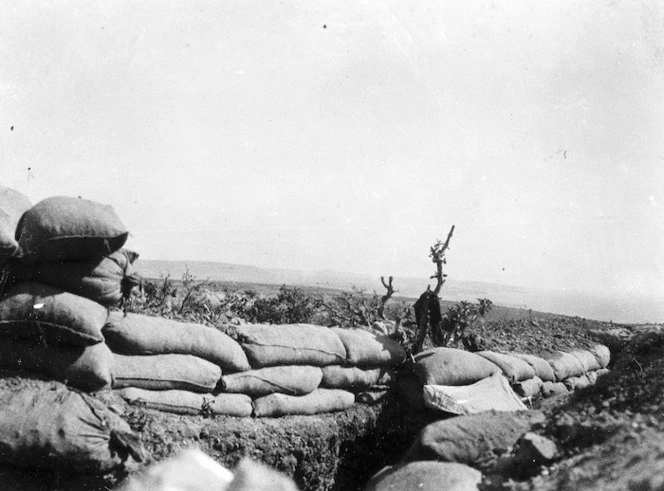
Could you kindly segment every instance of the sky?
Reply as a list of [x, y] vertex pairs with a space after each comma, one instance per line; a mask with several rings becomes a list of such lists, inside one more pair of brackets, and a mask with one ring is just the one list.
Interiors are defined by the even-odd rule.
[[0, 183], [24, 192], [34, 203], [54, 195], [79, 196], [112, 205], [131, 234], [128, 244], [145, 259], [203, 260], [308, 270], [327, 269], [380, 275], [427, 276], [434, 271], [427, 250], [455, 224], [446, 270], [450, 280], [466, 280], [616, 295], [664, 295], [664, 5], [657, 1], [410, 1], [129, 1], [95, 2], [6, 2], [0, 9]]

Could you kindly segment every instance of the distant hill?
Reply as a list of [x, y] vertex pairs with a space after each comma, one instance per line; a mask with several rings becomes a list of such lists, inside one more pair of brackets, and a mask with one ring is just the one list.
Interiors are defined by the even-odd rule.
[[[474, 301], [478, 298], [488, 298], [498, 305], [588, 318], [597, 320], [630, 323], [664, 322], [664, 298], [650, 297], [620, 297], [560, 290], [528, 288], [491, 283], [460, 281], [450, 278], [445, 284], [441, 295], [442, 299], [452, 301]], [[370, 293], [374, 291], [380, 293], [384, 291], [379, 278], [363, 274], [324, 270], [312, 271], [267, 268], [218, 262], [141, 260], [136, 263], [137, 271], [145, 278], [158, 278], [169, 275], [174, 279], [180, 279], [187, 268], [198, 280], [205, 280], [255, 284], [286, 285], [350, 291], [354, 286]], [[433, 281], [426, 278], [404, 277], [394, 277], [394, 284], [399, 296], [417, 298]]]

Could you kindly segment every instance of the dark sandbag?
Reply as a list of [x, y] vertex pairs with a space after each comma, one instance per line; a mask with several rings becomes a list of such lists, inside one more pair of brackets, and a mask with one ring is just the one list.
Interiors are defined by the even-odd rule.
[[217, 329], [200, 324], [185, 323], [162, 318], [130, 313], [125, 316], [120, 312], [111, 312], [103, 331], [107, 343], [113, 352], [130, 355], [183, 354], [193, 355], [219, 365], [223, 370], [231, 372], [248, 370], [250, 367], [246, 355], [238, 343], [227, 335]]
[[33, 282], [23, 282], [10, 289], [0, 302], [0, 336], [12, 336], [36, 340], [43, 340], [49, 344], [85, 346], [104, 341], [101, 331], [109, 313], [106, 308], [88, 299], [64, 291], [58, 288]]
[[488, 411], [478, 414], [454, 417], [433, 423], [425, 427], [403, 458], [403, 463], [424, 460], [435, 460], [475, 465], [498, 449], [503, 450], [513, 446], [519, 438], [534, 426], [545, 422], [545, 415], [539, 411], [529, 411], [507, 412]]
[[456, 463], [424, 461], [420, 462], [412, 462], [405, 465], [385, 468], [373, 477], [365, 487], [363, 491], [407, 491], [411, 490], [424, 491], [470, 491], [477, 490], [482, 480], [482, 472], [465, 465]]
[[112, 207], [84, 199], [59, 196], [42, 200], [23, 214], [17, 226], [16, 233], [22, 262], [28, 263], [95, 259], [109, 255], [123, 247], [128, 237], [128, 233]]
[[535, 376], [533, 378], [516, 383], [513, 387], [514, 391], [520, 396], [529, 398], [534, 397], [540, 394], [542, 388], [543, 382], [539, 377]]
[[344, 410], [352, 406], [355, 400], [355, 396], [351, 393], [343, 390], [333, 389], [318, 389], [311, 393], [303, 396], [293, 396], [282, 394], [272, 394], [256, 399], [253, 403], [255, 416], [260, 417], [275, 417], [287, 415], [307, 415]]
[[220, 394], [216, 396], [181, 390], [154, 391], [130, 387], [119, 391], [122, 397], [131, 404], [142, 405], [147, 408], [171, 413], [187, 415], [224, 415], [242, 417], [251, 416], [253, 408], [251, 398], [242, 394]]
[[353, 391], [365, 389], [377, 384], [382, 378], [389, 383], [390, 378], [386, 369], [382, 368], [364, 369], [357, 367], [345, 367], [335, 365], [322, 368], [323, 377], [321, 386], [327, 388], [335, 388]]
[[499, 367], [502, 371], [504, 376], [511, 382], [516, 382], [529, 379], [535, 376], [534, 370], [530, 364], [523, 360], [516, 357], [491, 351], [479, 351], [476, 354], [485, 358]]
[[547, 357], [547, 359], [553, 370], [557, 381], [563, 381], [568, 378], [582, 375], [584, 372], [584, 368], [581, 362], [574, 356], [572, 354], [560, 351], [557, 351]]
[[213, 363], [191, 355], [181, 355], [177, 354], [142, 356], [128, 356], [113, 354], [114, 363], [113, 388], [135, 387], [150, 390], [188, 390], [194, 392], [212, 392], [221, 379], [221, 369]]
[[138, 437], [133, 434], [128, 424], [94, 398], [52, 382], [40, 384], [35, 387], [18, 387], [14, 390], [7, 389], [0, 392], [0, 462], [14, 466], [56, 470], [65, 472], [102, 474], [111, 471], [119, 466], [131, 455], [140, 460], [142, 453]]
[[574, 350], [569, 353], [575, 357], [581, 362], [584, 372], [585, 373], [596, 370], [602, 368], [594, 354], [587, 350]]
[[423, 385], [469, 385], [501, 371], [498, 366], [482, 357], [472, 353], [457, 349], [440, 347], [425, 351], [415, 356], [415, 372]]
[[108, 347], [103, 343], [83, 347], [79, 346], [67, 346], [49, 345], [42, 343], [8, 337], [0, 337], [0, 367], [7, 369], [19, 370], [42, 375], [65, 383], [73, 387], [86, 391], [94, 391], [110, 388], [112, 381], [113, 357]]
[[606, 346], [598, 344], [588, 348], [588, 351], [594, 355], [601, 368], [606, 368], [609, 364], [611, 360], [611, 354], [610, 349]]
[[0, 185], [0, 264], [17, 254], [19, 246], [15, 236], [18, 223], [22, 215], [32, 207], [32, 204], [28, 198], [20, 192], [5, 186]]
[[339, 337], [330, 328], [311, 324], [293, 324], [279, 325], [251, 324], [237, 327], [238, 335], [252, 367], [257, 368], [279, 365], [310, 365], [319, 367], [336, 364], [343, 364], [346, 360], [346, 351]]
[[345, 348], [347, 355], [347, 362], [352, 365], [364, 367], [394, 366], [402, 364], [406, 358], [406, 353], [403, 347], [397, 342], [385, 335], [377, 335], [368, 331], [363, 329], [347, 328], [331, 328], [340, 338]]
[[534, 371], [536, 376], [545, 381], [555, 382], [555, 375], [552, 367], [546, 360], [538, 356], [530, 354], [517, 353], [511, 352], [510, 355], [520, 359], [530, 364]]
[[90, 299], [107, 307], [120, 306], [123, 298], [128, 297], [134, 287], [139, 284], [140, 279], [134, 272], [132, 264], [138, 254], [123, 249], [100, 259], [85, 261], [74, 261], [41, 263], [19, 266], [18, 276], [20, 281], [34, 281], [57, 287], [74, 294]]
[[289, 366], [269, 367], [231, 374], [222, 376], [223, 387], [225, 392], [246, 394], [254, 398], [274, 393], [282, 393], [292, 395], [302, 395], [310, 393], [320, 385], [323, 375], [320, 367], [296, 365]]

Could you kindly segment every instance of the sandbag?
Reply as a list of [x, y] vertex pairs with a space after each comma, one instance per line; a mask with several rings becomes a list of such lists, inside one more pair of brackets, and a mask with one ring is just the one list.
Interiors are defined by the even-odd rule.
[[8, 187], [0, 185], [0, 264], [17, 254], [19, 248], [18, 243], [15, 237], [17, 226], [22, 214], [31, 208], [32, 204], [28, 198], [20, 192]]
[[327, 388], [335, 388], [353, 391], [365, 389], [377, 384], [382, 377], [385, 381], [389, 381], [388, 371], [382, 368], [364, 369], [357, 367], [343, 367], [336, 365], [323, 367], [322, 372], [322, 379], [321, 386]]
[[83, 347], [79, 346], [66, 346], [50, 345], [33, 341], [8, 337], [0, 337], [0, 368], [18, 370], [43, 375], [71, 386], [86, 391], [96, 391], [111, 387], [113, 364], [113, 357], [108, 347], [103, 343]]
[[213, 363], [191, 355], [170, 354], [166, 355], [132, 356], [113, 354], [114, 361], [113, 388], [118, 389], [128, 387], [133, 387], [151, 390], [188, 390], [194, 392], [212, 392], [221, 379], [221, 369]]
[[339, 337], [330, 328], [311, 324], [289, 324], [281, 325], [251, 324], [237, 327], [237, 332], [250, 363], [253, 368], [259, 368], [278, 365], [302, 365], [323, 366], [346, 363], [346, 351]]
[[525, 361], [516, 357], [491, 351], [479, 351], [476, 354], [485, 358], [499, 367], [502, 371], [504, 376], [511, 382], [516, 382], [529, 379], [535, 376], [535, 372], [531, 365]]
[[591, 385], [589, 378], [585, 374], [575, 377], [569, 377], [563, 381], [564, 385], [571, 391], [585, 388]]
[[501, 371], [499, 367], [486, 359], [473, 353], [457, 349], [440, 347], [425, 351], [415, 356], [415, 372], [423, 385], [469, 385]]
[[240, 461], [234, 470], [234, 478], [228, 487], [226, 491], [298, 491], [298, 488], [290, 477], [273, 469], [262, 463], [245, 456]]
[[102, 258], [85, 261], [73, 261], [27, 264], [18, 267], [18, 281], [33, 281], [57, 287], [69, 292], [92, 300], [107, 307], [120, 306], [123, 298], [129, 296], [133, 288], [139, 284], [140, 278], [134, 273], [132, 262], [137, 258], [138, 254], [122, 249]]
[[540, 394], [542, 388], [543, 382], [541, 378], [535, 376], [533, 378], [519, 382], [513, 386], [515, 393], [520, 396], [529, 398], [534, 397]]
[[478, 489], [482, 479], [482, 473], [472, 467], [462, 464], [446, 462], [439, 462], [424, 461], [420, 462], [412, 462], [405, 465], [385, 468], [373, 477], [365, 487], [363, 491], [406, 491], [410, 490], [425, 491], [473, 491]]
[[574, 350], [569, 353], [575, 357], [581, 362], [584, 372], [585, 373], [596, 370], [602, 368], [594, 354], [587, 350]]
[[16, 238], [19, 244], [21, 261], [28, 263], [62, 261], [80, 261], [104, 257], [122, 248], [128, 238], [128, 233], [112, 207], [84, 199], [58, 196], [42, 200], [23, 214], [16, 228]]
[[435, 422], [425, 427], [420, 433], [416, 440], [404, 456], [402, 462], [409, 462], [427, 460], [437, 460], [445, 462], [455, 462], [470, 465], [475, 465], [496, 449], [504, 450], [514, 445], [519, 438], [535, 426], [545, 422], [545, 415], [539, 411], [529, 411], [507, 412], [490, 411], [473, 415], [459, 416]]
[[130, 313], [125, 316], [120, 312], [111, 312], [102, 331], [111, 350], [119, 354], [132, 355], [181, 354], [193, 355], [219, 365], [223, 370], [231, 372], [248, 370], [250, 367], [246, 355], [238, 343], [220, 330], [200, 324], [180, 322], [162, 318]]
[[52, 382], [30, 387], [18, 387], [14, 390], [6, 389], [0, 392], [0, 463], [14, 466], [54, 470], [67, 472], [101, 474], [111, 471], [122, 464], [130, 455], [141, 461], [142, 451], [138, 437], [133, 434], [128, 424], [98, 401], [82, 393], [70, 390], [59, 384]]
[[171, 413], [187, 415], [224, 415], [240, 417], [247, 417], [252, 415], [252, 402], [249, 396], [241, 394], [227, 394], [223, 393], [216, 396], [181, 390], [172, 390], [156, 391], [130, 387], [119, 390], [120, 394], [129, 404], [142, 405], [147, 408]]
[[23, 282], [10, 289], [0, 302], [0, 335], [45, 341], [49, 344], [84, 346], [98, 343], [104, 340], [101, 332], [108, 315], [107, 309], [93, 301], [64, 291], [58, 288], [33, 282]]
[[222, 376], [222, 383], [225, 392], [245, 394], [255, 398], [274, 393], [282, 393], [292, 395], [302, 395], [310, 393], [320, 385], [323, 375], [321, 368], [312, 366], [293, 365], [289, 366], [267, 367]]
[[555, 382], [555, 376], [552, 366], [544, 359], [535, 355], [511, 352], [510, 355], [520, 359], [530, 364], [534, 371], [536, 376], [545, 381]]
[[557, 351], [547, 357], [547, 361], [551, 366], [554, 372], [557, 381], [562, 381], [570, 377], [579, 376], [584, 373], [584, 369], [582, 363], [575, 357], [567, 352]]
[[527, 409], [512, 389], [504, 376], [497, 373], [471, 385], [465, 386], [424, 385], [423, 390], [424, 401], [426, 406], [436, 410], [459, 415], [474, 414], [491, 410], [502, 411], [522, 411]]
[[377, 335], [364, 329], [346, 328], [331, 328], [332, 331], [338, 335], [342, 342], [347, 354], [347, 362], [353, 366], [369, 367], [396, 366], [402, 364], [406, 359], [406, 353], [403, 347], [397, 342], [386, 335]]
[[352, 406], [355, 400], [354, 394], [343, 390], [335, 389], [317, 389], [311, 393], [303, 396], [293, 396], [275, 393], [257, 399], [253, 401], [254, 413], [256, 417], [275, 417], [287, 415], [307, 415], [344, 410]]
[[569, 393], [569, 391], [563, 382], [553, 382], [545, 381], [542, 385], [541, 393], [544, 397], [548, 397], [560, 395], [565, 395]]
[[611, 353], [608, 347], [600, 344], [598, 344], [588, 348], [588, 351], [594, 355], [601, 368], [606, 368], [609, 364], [611, 360]]

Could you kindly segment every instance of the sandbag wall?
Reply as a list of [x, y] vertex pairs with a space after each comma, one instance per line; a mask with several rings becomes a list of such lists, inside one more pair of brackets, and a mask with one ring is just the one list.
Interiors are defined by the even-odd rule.
[[[121, 389], [121, 395], [129, 402], [160, 410], [182, 414], [223, 414], [237, 416], [276, 417], [287, 415], [305, 415], [344, 410], [356, 402], [373, 403], [385, 394], [391, 382], [391, 368], [405, 361], [405, 352], [399, 344], [385, 336], [378, 336], [362, 329], [338, 329], [308, 324], [272, 325], [246, 325], [237, 327], [240, 345], [221, 332], [205, 327], [131, 314], [125, 316], [112, 314], [104, 330], [107, 342], [114, 352], [115, 366], [114, 386]], [[181, 368], [178, 380], [167, 380], [158, 373], [172, 372], [175, 365]], [[211, 364], [192, 363], [191, 354]], [[186, 350], [189, 355], [177, 354], [188, 341], [190, 345]], [[221, 367], [221, 373], [215, 371], [212, 366]]]
[[[39, 373], [86, 391], [97, 390], [110, 387], [112, 382], [112, 357], [101, 332], [108, 315], [108, 308], [119, 304], [124, 296], [129, 294], [136, 281], [130, 267], [137, 254], [122, 250], [128, 234], [112, 207], [83, 199], [57, 196], [45, 199], [24, 211], [15, 223], [14, 246], [4, 239], [2, 247], [10, 254], [5, 254], [1, 264], [5, 280], [0, 305], [0, 367]], [[5, 239], [12, 222], [1, 232]]]
[[476, 353], [450, 348], [433, 348], [415, 356], [415, 373], [412, 377], [401, 379], [399, 387], [401, 392], [414, 406], [422, 407], [426, 404], [422, 394], [425, 386], [468, 386], [500, 372], [506, 378], [514, 391], [523, 398], [546, 397], [564, 393], [596, 383], [597, 378], [608, 371], [607, 367], [610, 361], [610, 351], [606, 346], [598, 344], [586, 350], [575, 350], [568, 353], [557, 351], [544, 357], [519, 353], [501, 353], [490, 351], [481, 351]]

